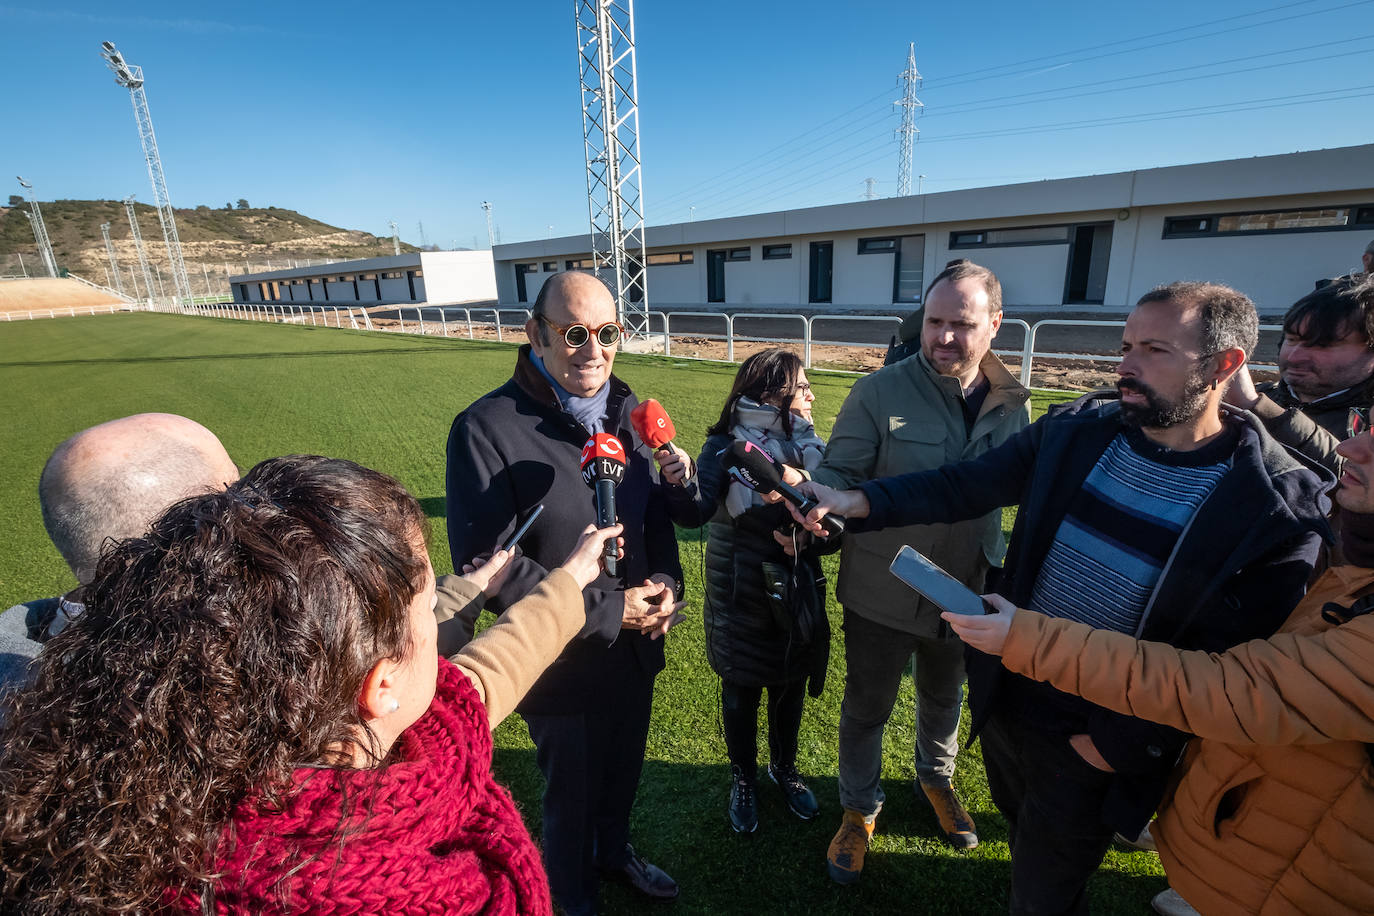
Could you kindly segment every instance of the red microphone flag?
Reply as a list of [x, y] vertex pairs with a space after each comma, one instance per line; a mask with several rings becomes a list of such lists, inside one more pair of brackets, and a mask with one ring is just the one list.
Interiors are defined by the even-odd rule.
[[610, 479], [617, 487], [624, 479], [626, 459], [624, 447], [618, 438], [606, 433], [597, 433], [585, 443], [581, 453], [581, 472], [584, 480], [590, 487], [596, 479]]
[[640, 403], [631, 411], [631, 421], [641, 440], [653, 450], [658, 450], [675, 438], [675, 429], [672, 421], [662, 406], [657, 400], [650, 398]]

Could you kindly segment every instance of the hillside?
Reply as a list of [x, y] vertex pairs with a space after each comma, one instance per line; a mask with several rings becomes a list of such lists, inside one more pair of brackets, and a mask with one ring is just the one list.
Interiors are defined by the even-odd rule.
[[[290, 260], [358, 258], [392, 254], [392, 239], [326, 224], [289, 209], [274, 208], [214, 209], [202, 205], [193, 209], [176, 209], [176, 222], [194, 291], [201, 292], [207, 272], [216, 293], [225, 273], [243, 273], [246, 261], [256, 269], [266, 266], [287, 267]], [[118, 201], [57, 200], [40, 203], [59, 267], [103, 284], [109, 264], [99, 226], [107, 221], [126, 288], [130, 285], [130, 267], [136, 268], [136, 255], [124, 205]], [[27, 204], [14, 208], [0, 208], [0, 275], [18, 274], [20, 253], [30, 275], [41, 271], [30, 223], [24, 216]], [[167, 257], [156, 210], [149, 204], [134, 204], [150, 264], [158, 265], [167, 278]], [[402, 243], [402, 252], [414, 252], [416, 247]]]

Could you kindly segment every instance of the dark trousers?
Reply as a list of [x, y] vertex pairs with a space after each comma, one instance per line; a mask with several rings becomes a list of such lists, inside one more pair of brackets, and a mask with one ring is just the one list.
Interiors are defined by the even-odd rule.
[[757, 735], [758, 713], [763, 691], [767, 689], [768, 742], [771, 762], [781, 764], [795, 764], [805, 695], [805, 679], [767, 687], [748, 687], [722, 681], [722, 715], [727, 752], [732, 765], [739, 767], [747, 778], [754, 779], [757, 771]]
[[994, 714], [980, 733], [987, 778], [993, 800], [1008, 822], [1012, 865], [1010, 913], [1028, 916], [1087, 913], [1086, 883], [1099, 866], [1113, 836], [1113, 829], [1102, 822], [1103, 798], [1116, 776], [1091, 766], [1069, 745], [1067, 736], [1049, 734], [1027, 727], [1014, 717]]
[[537, 762], [546, 782], [542, 807], [542, 849], [553, 898], [569, 916], [596, 913], [599, 890], [599, 870], [619, 868], [626, 860], [630, 815], [642, 769], [651, 711], [652, 682], [642, 691], [608, 698], [604, 709], [578, 714], [524, 716], [537, 752]]

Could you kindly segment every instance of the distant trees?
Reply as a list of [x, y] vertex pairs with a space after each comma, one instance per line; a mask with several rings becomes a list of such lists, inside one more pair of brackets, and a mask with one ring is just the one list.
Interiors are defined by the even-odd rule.
[[23, 204], [24, 200], [20, 195], [12, 194], [8, 196], [8, 202], [7, 206], [12, 208], [17, 207]]
[[250, 208], [249, 202], [243, 198], [238, 198], [236, 205], [237, 209], [245, 210]]

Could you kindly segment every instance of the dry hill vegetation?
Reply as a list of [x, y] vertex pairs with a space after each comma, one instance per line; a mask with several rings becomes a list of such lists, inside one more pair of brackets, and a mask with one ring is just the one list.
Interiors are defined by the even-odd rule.
[[[256, 269], [289, 266], [288, 260], [358, 258], [392, 254], [392, 239], [329, 225], [292, 210], [273, 207], [218, 209], [202, 206], [174, 211], [193, 290], [200, 294], [207, 268], [216, 292], [221, 292], [227, 263], [228, 274], [243, 273], [247, 261]], [[136, 266], [136, 254], [124, 205], [119, 201], [60, 200], [40, 203], [59, 267], [102, 284], [109, 264], [99, 226], [109, 221], [111, 237], [127, 288], [130, 282], [129, 269]], [[18, 274], [20, 253], [30, 275], [41, 269], [25, 205], [0, 209], [0, 275]], [[160, 266], [168, 283], [166, 251], [156, 211], [150, 204], [134, 204], [149, 262]], [[402, 251], [412, 252], [418, 249], [402, 243]]]

